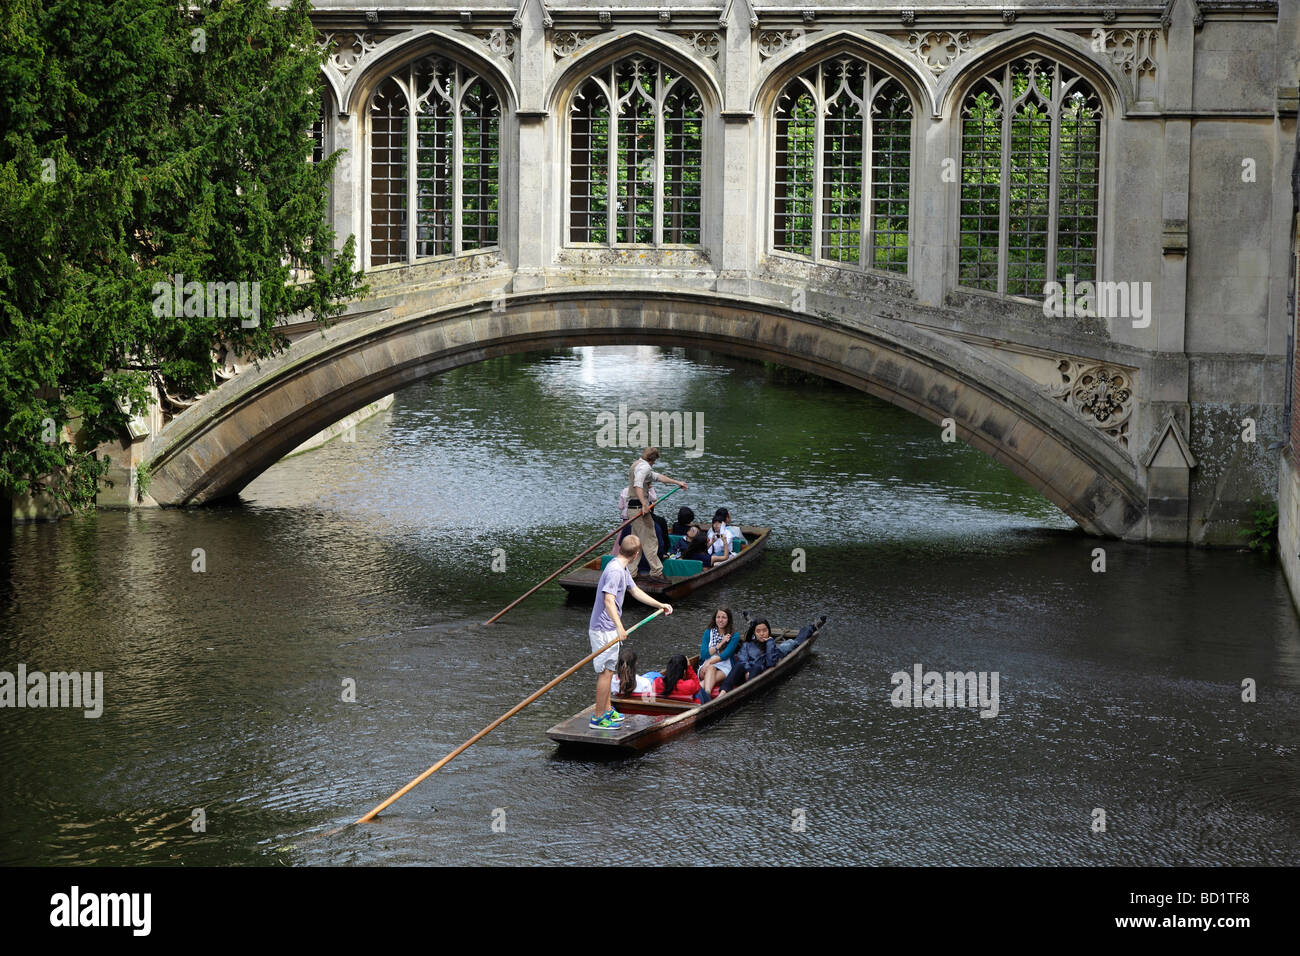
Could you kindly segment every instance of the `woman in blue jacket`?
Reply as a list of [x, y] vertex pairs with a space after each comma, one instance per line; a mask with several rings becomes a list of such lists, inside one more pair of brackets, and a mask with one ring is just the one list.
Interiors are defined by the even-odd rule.
[[720, 694], [726, 693], [770, 667], [776, 666], [782, 655], [777, 646], [777, 641], [772, 638], [770, 624], [764, 617], [752, 623], [744, 642], [735, 654], [730, 672], [721, 685]]
[[739, 636], [735, 631], [733, 614], [729, 608], [717, 608], [710, 627], [703, 633], [700, 650], [700, 665], [697, 670], [702, 686], [699, 698], [703, 704], [712, 699], [712, 689], [729, 674], [732, 666], [732, 659], [740, 642]]

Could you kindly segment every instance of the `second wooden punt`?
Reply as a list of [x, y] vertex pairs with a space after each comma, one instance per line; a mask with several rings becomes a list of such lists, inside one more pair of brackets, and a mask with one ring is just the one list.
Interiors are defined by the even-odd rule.
[[[698, 589], [722, 579], [756, 560], [765, 548], [771, 528], [764, 526], [742, 526], [741, 530], [746, 539], [746, 546], [728, 560], [687, 576], [666, 575], [669, 584], [655, 584], [638, 580], [637, 584], [644, 592], [661, 601], [673, 601]], [[580, 566], [560, 579], [559, 584], [572, 594], [594, 598], [602, 570], [603, 555]]]

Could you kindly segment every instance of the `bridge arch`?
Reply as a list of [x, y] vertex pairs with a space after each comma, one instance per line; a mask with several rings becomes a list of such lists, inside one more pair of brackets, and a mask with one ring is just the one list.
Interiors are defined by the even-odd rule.
[[769, 304], [710, 293], [579, 292], [513, 295], [500, 311], [489, 300], [400, 317], [388, 311], [357, 318], [296, 342], [286, 353], [240, 375], [174, 419], [160, 434], [148, 462], [151, 495], [160, 505], [195, 505], [232, 496], [309, 436], [370, 402], [423, 378], [499, 355], [578, 345], [646, 344], [706, 348], [737, 357], [774, 361], [858, 388], [934, 422], [952, 419], [959, 437], [993, 457], [1052, 500], [1087, 531], [1105, 536], [1140, 537], [1144, 533], [1145, 498], [1135, 479], [1133, 465], [1096, 432], [1005, 369], [957, 343], [889, 320], [834, 322]]

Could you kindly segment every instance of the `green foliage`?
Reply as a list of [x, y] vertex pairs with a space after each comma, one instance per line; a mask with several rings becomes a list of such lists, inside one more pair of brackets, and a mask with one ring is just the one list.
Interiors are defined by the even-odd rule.
[[[94, 447], [121, 434], [129, 411], [144, 412], [149, 384], [195, 395], [214, 387], [214, 348], [224, 342], [255, 358], [276, 354], [288, 344], [275, 328], [277, 319], [303, 311], [326, 323], [359, 291], [350, 238], [343, 254], [333, 257], [334, 234], [325, 224], [328, 183], [334, 158], [312, 165], [310, 129], [320, 110], [319, 53], [305, 0], [275, 10], [264, 0], [177, 5], [173, 0], [49, 0], [15, 0], [0, 10], [0, 406], [0, 494], [24, 493], [45, 478], [54, 501], [72, 507], [88, 505], [106, 465], [93, 459]], [[238, 309], [225, 316], [156, 316], [154, 286], [178, 274], [187, 282], [260, 282], [260, 323], [244, 329]], [[51, 418], [59, 430], [78, 417], [78, 444], [42, 441], [42, 423]], [[291, 263], [310, 271], [311, 281], [289, 285]]]
[[1273, 553], [1277, 546], [1278, 519], [1279, 519], [1277, 503], [1261, 503], [1252, 513], [1252, 525], [1241, 532], [1247, 539], [1247, 544], [1250, 550], [1260, 552], [1267, 557]]

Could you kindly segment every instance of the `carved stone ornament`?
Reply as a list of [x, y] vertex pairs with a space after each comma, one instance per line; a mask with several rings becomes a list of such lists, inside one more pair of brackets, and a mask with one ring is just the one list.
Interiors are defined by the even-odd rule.
[[1129, 428], [1133, 407], [1133, 383], [1128, 371], [1112, 365], [1083, 363], [1069, 359], [1061, 359], [1057, 366], [1061, 383], [1045, 387], [1047, 393], [1067, 405], [1084, 421], [1100, 431], [1122, 448], [1128, 449]]
[[1093, 51], [1108, 58], [1118, 67], [1128, 80], [1136, 97], [1141, 76], [1154, 77], [1157, 69], [1156, 50], [1158, 31], [1151, 29], [1125, 29], [1113, 30], [1095, 27], [1091, 32], [1091, 44]]
[[907, 46], [921, 61], [930, 70], [937, 75], [942, 73], [972, 45], [966, 32], [932, 31], [924, 33], [914, 32], [908, 36]]
[[576, 31], [556, 31], [552, 37], [552, 47], [555, 57], [560, 58], [571, 56], [593, 39], [592, 35], [584, 32]]
[[337, 42], [337, 46], [328, 61], [341, 73], [346, 75], [378, 46], [382, 39], [369, 32], [346, 34], [325, 34], [322, 44], [326, 49]]
[[779, 54], [799, 41], [804, 36], [803, 31], [796, 29], [781, 31], [772, 30], [760, 32], [758, 44], [760, 55], [765, 58]]
[[476, 38], [486, 45], [490, 52], [507, 60], [513, 60], [516, 50], [516, 37], [513, 31], [505, 28], [495, 28], [489, 31], [475, 33]]
[[716, 58], [721, 48], [721, 38], [718, 32], [712, 31], [692, 31], [678, 34], [698, 53], [709, 58]]

